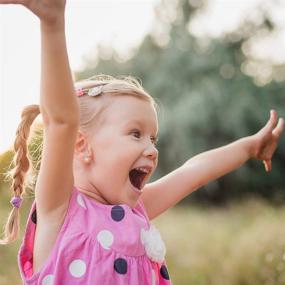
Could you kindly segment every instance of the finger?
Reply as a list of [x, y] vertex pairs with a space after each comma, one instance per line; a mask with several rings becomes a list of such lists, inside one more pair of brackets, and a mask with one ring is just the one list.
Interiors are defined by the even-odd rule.
[[272, 168], [272, 164], [271, 160], [263, 160], [263, 161], [265, 168], [266, 172], [270, 172]]
[[284, 120], [283, 118], [279, 118], [278, 123], [274, 130], [272, 132], [275, 137], [279, 138], [281, 135], [281, 134], [284, 130]]
[[272, 130], [276, 127], [277, 121], [277, 112], [275, 110], [271, 110], [270, 113], [270, 117], [264, 128], [266, 131], [271, 132], [272, 132]]
[[270, 118], [269, 120], [271, 128], [274, 129], [276, 127], [278, 120], [278, 115], [276, 110], [272, 109], [270, 112]]

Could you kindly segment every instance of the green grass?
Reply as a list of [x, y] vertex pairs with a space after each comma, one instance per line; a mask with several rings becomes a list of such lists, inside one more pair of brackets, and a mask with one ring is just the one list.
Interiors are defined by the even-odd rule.
[[[239, 204], [235, 204], [222, 209], [190, 207], [177, 207], [170, 210], [155, 220], [154, 223], [160, 231], [167, 247], [167, 254], [166, 258], [171, 279], [174, 285], [285, 285], [285, 228], [283, 224], [285, 217], [285, 207], [274, 208], [261, 201], [251, 200]], [[14, 244], [0, 248], [0, 285], [6, 285], [11, 284], [16, 285], [21, 283], [18, 271], [16, 256], [21, 239]], [[9, 202], [2, 200], [0, 211], [1, 225], [8, 214]], [[23, 207], [22, 220], [22, 233], [24, 229], [25, 220], [30, 206], [30, 201]], [[3, 207], [5, 202], [7, 207]]]
[[223, 209], [179, 208], [172, 209], [157, 219], [155, 223], [160, 229], [168, 248], [167, 257], [168, 267], [173, 284], [180, 285], [275, 285], [285, 284], [285, 230], [283, 223], [285, 216], [285, 207], [276, 209], [260, 201], [252, 200]]

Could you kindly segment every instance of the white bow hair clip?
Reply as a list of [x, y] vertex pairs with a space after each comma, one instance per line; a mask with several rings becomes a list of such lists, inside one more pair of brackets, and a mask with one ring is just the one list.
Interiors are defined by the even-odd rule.
[[95, 86], [91, 88], [78, 88], [76, 89], [76, 93], [77, 97], [82, 97], [80, 96], [87, 95], [93, 97], [98, 96], [102, 94], [104, 85], [97, 85], [99, 86]]

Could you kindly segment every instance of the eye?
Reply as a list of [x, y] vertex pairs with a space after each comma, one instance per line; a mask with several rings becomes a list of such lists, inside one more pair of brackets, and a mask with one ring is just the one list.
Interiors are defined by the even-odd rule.
[[141, 136], [141, 132], [138, 130], [133, 130], [131, 133], [132, 135], [133, 133], [136, 138], [140, 138]]
[[158, 140], [158, 138], [156, 137], [151, 137], [151, 140], [154, 145], [157, 146]]

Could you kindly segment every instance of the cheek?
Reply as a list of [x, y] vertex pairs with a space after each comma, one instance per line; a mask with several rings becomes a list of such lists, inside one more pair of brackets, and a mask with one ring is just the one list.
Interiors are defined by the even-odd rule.
[[[94, 145], [95, 160], [99, 163], [101, 167], [105, 168], [112, 173], [119, 171], [121, 168], [121, 171], [127, 167], [128, 169], [133, 164], [140, 150], [138, 145], [127, 136], [120, 136], [117, 138], [103, 140]], [[97, 153], [96, 151], [97, 148]]]
[[116, 148], [118, 147], [114, 147], [110, 149], [106, 149], [103, 153], [102, 151], [99, 156], [97, 161], [99, 165], [99, 167], [103, 169], [104, 174], [109, 175], [106, 177], [110, 177], [110, 178], [114, 175], [118, 176], [120, 172], [121, 173], [124, 172], [126, 166], [129, 162], [128, 156], [128, 152], [125, 151], [127, 150]]

